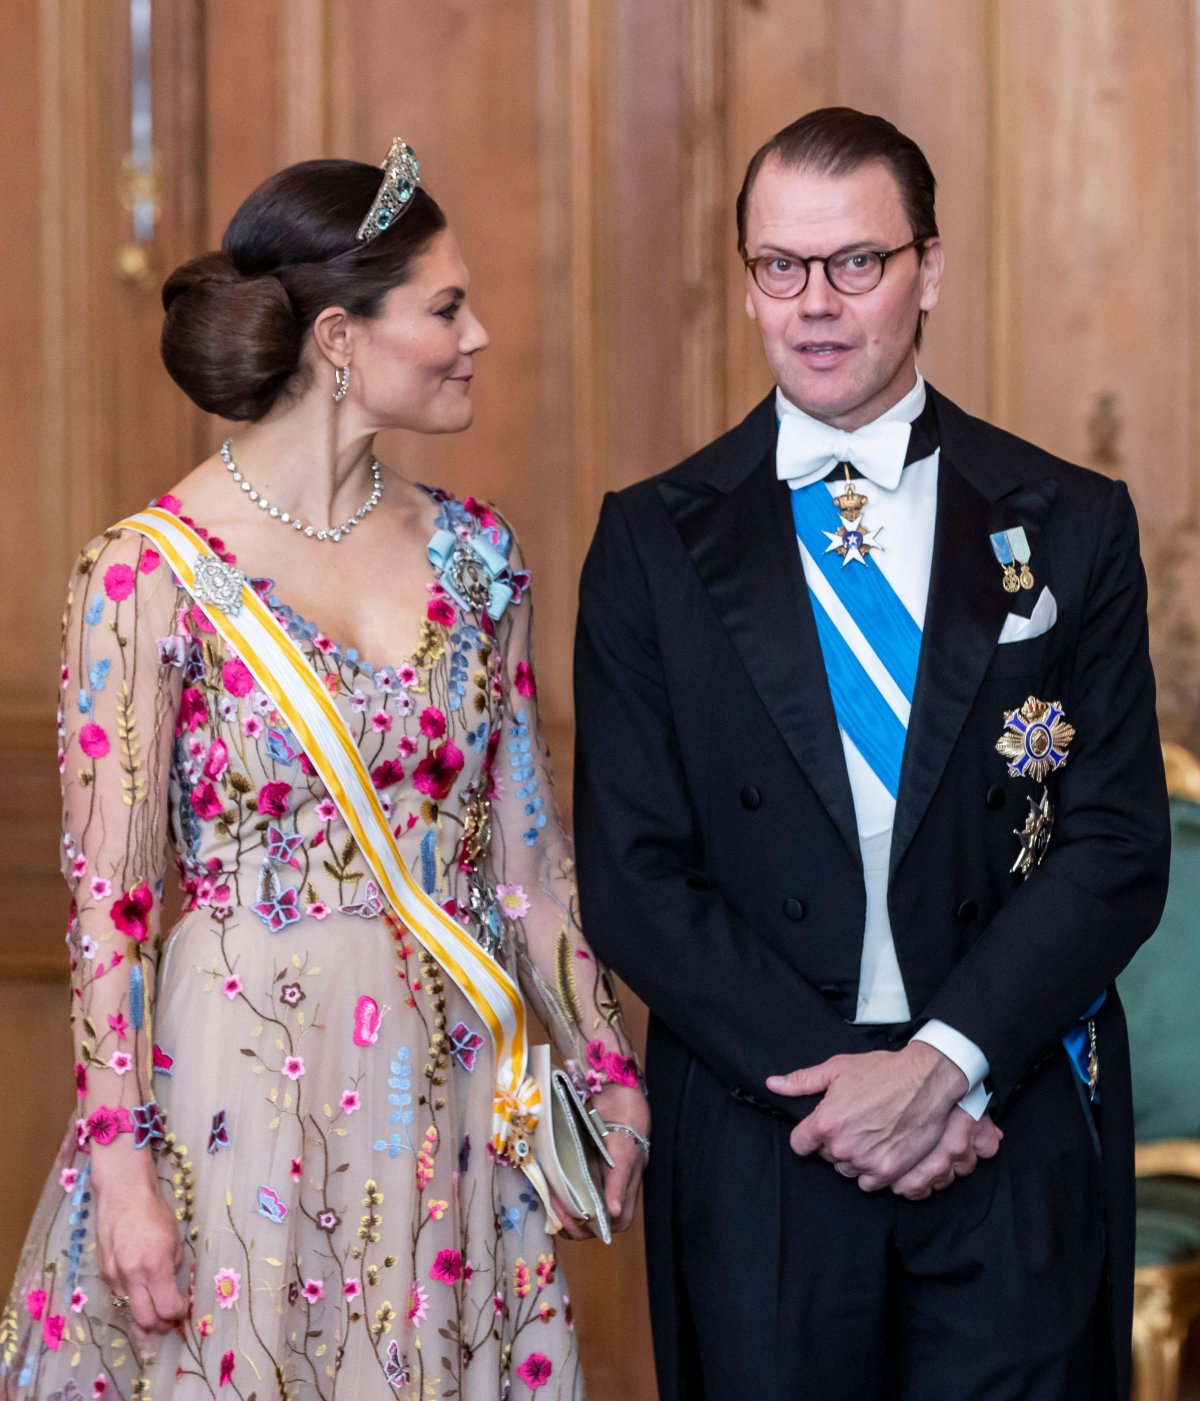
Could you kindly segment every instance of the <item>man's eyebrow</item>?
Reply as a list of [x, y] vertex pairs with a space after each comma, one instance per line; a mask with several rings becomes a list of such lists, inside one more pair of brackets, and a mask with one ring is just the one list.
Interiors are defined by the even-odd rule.
[[[815, 255], [819, 256], [834, 256], [839, 253], [867, 250], [877, 251], [885, 247], [884, 241], [877, 239], [861, 239], [840, 246], [827, 255]], [[772, 244], [765, 244], [760, 253], [754, 256], [764, 256], [779, 255], [794, 259], [798, 259], [804, 256], [780, 245]]]

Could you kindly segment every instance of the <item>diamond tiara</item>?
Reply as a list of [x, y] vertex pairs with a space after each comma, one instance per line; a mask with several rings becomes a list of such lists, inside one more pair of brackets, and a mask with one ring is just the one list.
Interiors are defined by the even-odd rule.
[[357, 233], [357, 241], [368, 242], [384, 232], [406, 211], [420, 182], [419, 164], [414, 151], [398, 136], [393, 142], [387, 157], [381, 165], [385, 173], [379, 190]]

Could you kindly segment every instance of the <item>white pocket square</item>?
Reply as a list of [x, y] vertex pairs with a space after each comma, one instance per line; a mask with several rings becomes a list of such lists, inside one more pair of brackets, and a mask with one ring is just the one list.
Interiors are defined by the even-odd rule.
[[998, 640], [998, 644], [1003, 644], [1034, 639], [1046, 633], [1054, 626], [1057, 619], [1057, 603], [1049, 587], [1043, 587], [1030, 616], [1026, 618], [1011, 612], [1007, 615]]

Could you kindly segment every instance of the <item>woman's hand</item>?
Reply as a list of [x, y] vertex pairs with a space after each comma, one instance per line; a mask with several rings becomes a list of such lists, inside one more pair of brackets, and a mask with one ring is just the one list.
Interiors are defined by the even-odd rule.
[[[604, 1193], [614, 1232], [626, 1230], [632, 1222], [641, 1180], [647, 1160], [642, 1148], [629, 1134], [617, 1130], [609, 1132], [605, 1144], [614, 1166], [605, 1168]], [[640, 1088], [609, 1083], [596, 1097], [596, 1108], [605, 1122], [628, 1124], [646, 1139], [650, 1137], [650, 1112], [647, 1100]]]
[[174, 1213], [163, 1198], [156, 1181], [140, 1177], [132, 1181], [109, 1181], [97, 1186], [97, 1232], [100, 1276], [114, 1297], [129, 1300], [123, 1312], [129, 1312], [135, 1341], [145, 1361], [155, 1351], [155, 1337], [171, 1332], [188, 1315], [188, 1303], [178, 1286], [176, 1275], [183, 1261], [183, 1246]]

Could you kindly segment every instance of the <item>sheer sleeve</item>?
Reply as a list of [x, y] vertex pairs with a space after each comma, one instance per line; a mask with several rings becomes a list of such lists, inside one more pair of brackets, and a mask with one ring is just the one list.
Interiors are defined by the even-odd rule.
[[[498, 671], [503, 700], [503, 727], [494, 761], [492, 872], [520, 982], [577, 1083], [596, 1093], [605, 1083], [639, 1084], [640, 1072], [622, 1021], [620, 1004], [610, 975], [589, 947], [580, 926], [573, 850], [555, 804], [550, 757], [539, 723], [536, 678], [532, 653], [532, 600], [528, 593], [509, 607], [500, 624]], [[523, 567], [515, 544], [511, 564], [519, 578]]]
[[71, 579], [63, 625], [62, 706], [59, 724], [63, 804], [62, 869], [73, 898], [67, 940], [71, 963], [75, 1074], [81, 1121], [90, 1119], [90, 1135], [101, 1144], [130, 1123], [133, 1110], [152, 1100], [152, 1011], [160, 909], [166, 861], [170, 757], [180, 703], [185, 640], [176, 630], [174, 580], [160, 557], [138, 534], [111, 530], [83, 551]]

